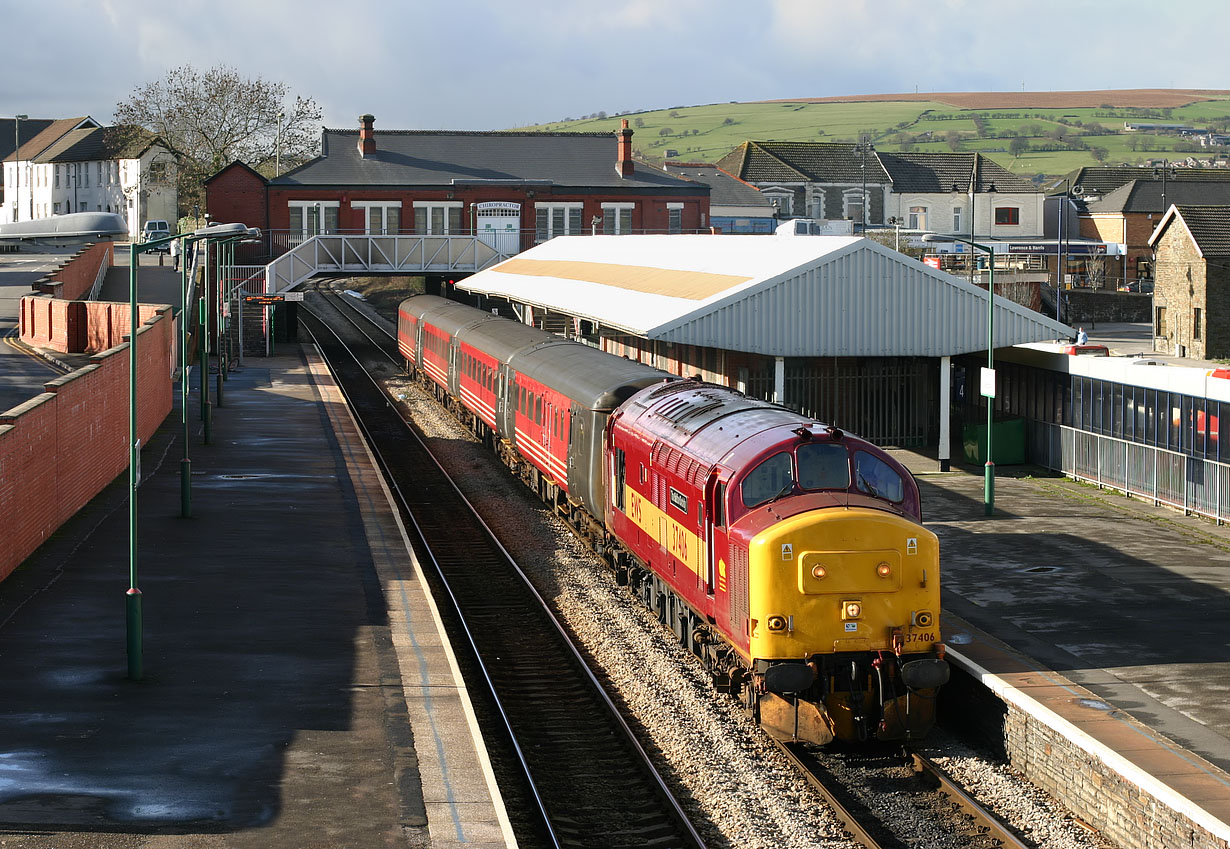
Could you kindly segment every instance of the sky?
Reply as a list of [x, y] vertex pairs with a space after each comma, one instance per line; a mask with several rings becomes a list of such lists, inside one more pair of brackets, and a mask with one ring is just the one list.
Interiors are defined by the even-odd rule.
[[1131, 0], [1032, 0], [1026, 3], [997, 0], [552, 0], [180, 0], [174, 3], [125, 0], [9, 0], [3, 13], [7, 73], [0, 75], [0, 117], [60, 118], [87, 115], [109, 124], [116, 104], [177, 66], [234, 68], [242, 76], [287, 84], [291, 94], [315, 99], [329, 128], [355, 128], [359, 114], [373, 113], [377, 129], [503, 129], [588, 115], [738, 101], [858, 94], [941, 91], [1042, 91], [1139, 88], [1230, 88], [1230, 66], [1219, 60], [1225, 44], [1224, 4], [1213, 0], [1175, 0], [1168, 4]]

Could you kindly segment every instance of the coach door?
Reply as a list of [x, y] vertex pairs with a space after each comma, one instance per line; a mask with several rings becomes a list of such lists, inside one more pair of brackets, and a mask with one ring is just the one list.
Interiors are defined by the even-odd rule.
[[705, 487], [705, 580], [707, 594], [715, 597], [716, 610], [726, 610], [725, 597], [728, 593], [727, 578], [729, 558], [728, 531], [726, 505], [726, 489], [730, 474], [728, 470], [717, 468], [710, 474]]

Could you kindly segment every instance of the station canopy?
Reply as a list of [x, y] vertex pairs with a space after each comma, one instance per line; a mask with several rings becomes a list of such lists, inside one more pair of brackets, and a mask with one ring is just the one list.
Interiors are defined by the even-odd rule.
[[[987, 290], [864, 238], [839, 236], [697, 235], [560, 236], [456, 283], [458, 289], [588, 320], [609, 329], [651, 340], [786, 357], [948, 356], [987, 350]], [[1072, 336], [1072, 328], [1000, 296], [994, 299], [994, 344], [996, 348]]]

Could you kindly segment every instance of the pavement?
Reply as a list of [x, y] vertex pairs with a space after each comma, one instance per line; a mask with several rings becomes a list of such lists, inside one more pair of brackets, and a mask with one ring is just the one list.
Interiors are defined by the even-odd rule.
[[[229, 378], [225, 405], [214, 412], [211, 445], [202, 445], [198, 416], [190, 419], [191, 517], [180, 517], [181, 418], [176, 409], [143, 452], [135, 565], [131, 557], [126, 479], [107, 488], [0, 585], [0, 807], [0, 845], [7, 849], [282, 848], [506, 846], [509, 833], [465, 692], [403, 531], [336, 386], [311, 350], [287, 346], [279, 357], [252, 362]], [[142, 597], [141, 679], [130, 680], [124, 602], [134, 567]]]

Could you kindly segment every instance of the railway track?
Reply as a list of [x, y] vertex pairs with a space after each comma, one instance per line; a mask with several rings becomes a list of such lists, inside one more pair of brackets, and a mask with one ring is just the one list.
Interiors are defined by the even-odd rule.
[[[885, 746], [880, 749], [817, 753], [801, 745], [781, 742], [777, 745], [826, 799], [855, 841], [868, 849], [900, 849], [937, 844], [901, 821], [916, 822], [918, 812], [923, 812], [931, 826], [944, 835], [945, 849], [1027, 849], [1032, 845], [1019, 840], [1005, 824], [974, 800], [929, 759], [916, 752]], [[902, 806], [909, 806], [908, 817], [903, 817]]]
[[[823, 796], [855, 842], [870, 849], [927, 846], [964, 847], [976, 848], [1037, 846], [1018, 839], [1009, 828], [982, 807], [928, 760], [917, 753], [902, 754], [900, 748], [884, 747], [876, 752], [816, 753], [800, 745], [778, 744], [779, 749]], [[386, 370], [390, 361], [399, 373], [402, 365], [396, 351], [396, 341], [383, 326], [369, 320], [351, 299], [341, 296], [344, 311], [356, 313], [345, 320], [361, 330], [364, 336], [387, 352], [387, 360], [372, 367]]]
[[[395, 349], [375, 331], [321, 297], [312, 297], [304, 321], [337, 377], [417, 537], [420, 557], [436, 570], [444, 600], [451, 598], [456, 614], [450, 629], [455, 643], [473, 648], [467, 683], [491, 693], [486, 709], [487, 727], [501, 727], [502, 776], [517, 803], [509, 808], [522, 845], [632, 847], [701, 847], [702, 841], [628, 727], [546, 605], [394, 407], [371, 374], [397, 367]], [[327, 324], [346, 326], [336, 334], [315, 313], [329, 313]]]

